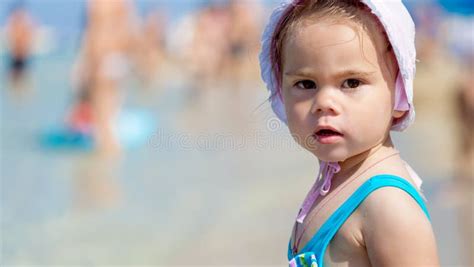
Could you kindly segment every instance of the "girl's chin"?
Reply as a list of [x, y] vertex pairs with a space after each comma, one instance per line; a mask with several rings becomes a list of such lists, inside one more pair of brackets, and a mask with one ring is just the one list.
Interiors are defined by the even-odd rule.
[[329, 153], [321, 153], [321, 151], [316, 151], [318, 152], [311, 151], [319, 160], [327, 162], [342, 162], [349, 158], [351, 156], [345, 153], [337, 153], [333, 152]]

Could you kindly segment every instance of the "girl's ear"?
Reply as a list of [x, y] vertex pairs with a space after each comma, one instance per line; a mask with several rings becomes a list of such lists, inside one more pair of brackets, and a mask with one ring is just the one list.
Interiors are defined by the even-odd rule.
[[406, 114], [407, 111], [393, 110], [392, 115], [393, 118], [398, 119], [402, 117]]
[[386, 53], [388, 53], [385, 58], [387, 60], [386, 65], [387, 63], [387, 67], [393, 81], [397, 81], [396, 80], [399, 70], [399, 68], [396, 56], [392, 48], [391, 44], [389, 44], [388, 49], [387, 47]]

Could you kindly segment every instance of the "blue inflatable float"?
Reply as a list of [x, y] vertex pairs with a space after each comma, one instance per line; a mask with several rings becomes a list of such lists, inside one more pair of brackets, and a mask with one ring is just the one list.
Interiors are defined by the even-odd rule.
[[[137, 110], [127, 110], [122, 111], [116, 124], [116, 131], [121, 144], [126, 148], [131, 148], [138, 147], [146, 143], [149, 139], [158, 125], [157, 120], [149, 112]], [[94, 147], [94, 141], [91, 135], [74, 130], [64, 125], [55, 126], [41, 133], [40, 142], [42, 147], [48, 149], [70, 149], [89, 150]]]

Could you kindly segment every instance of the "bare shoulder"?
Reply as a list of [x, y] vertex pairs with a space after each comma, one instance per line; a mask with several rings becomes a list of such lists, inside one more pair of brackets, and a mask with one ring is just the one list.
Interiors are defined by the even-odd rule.
[[413, 197], [403, 190], [395, 187], [382, 187], [372, 192], [359, 207], [361, 213], [363, 217], [362, 228], [363, 237], [370, 261], [373, 266], [438, 266], [438, 260], [435, 237], [429, 220], [420, 206]]

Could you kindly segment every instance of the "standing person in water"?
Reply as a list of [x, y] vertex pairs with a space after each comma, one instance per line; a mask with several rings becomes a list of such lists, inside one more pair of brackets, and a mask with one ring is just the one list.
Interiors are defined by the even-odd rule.
[[263, 35], [260, 59], [262, 77], [271, 93], [270, 101], [275, 114], [287, 124], [293, 137], [299, 144], [317, 157], [319, 161], [319, 172], [315, 183], [307, 195], [298, 213], [288, 247], [288, 259], [291, 266], [438, 266], [437, 248], [429, 216], [420, 187], [421, 181], [412, 169], [401, 158], [390, 137], [390, 130], [402, 131], [412, 123], [415, 115], [413, 101], [413, 82], [415, 67], [414, 22], [400, 0], [298, 0], [284, 2], [273, 13]]
[[90, 118], [91, 129], [98, 152], [111, 155], [117, 155], [121, 150], [121, 146], [116, 129], [116, 125], [121, 108], [122, 98], [121, 87], [130, 71], [136, 52], [138, 36], [138, 29], [133, 0], [87, 0], [87, 22], [75, 70], [75, 74], [81, 89], [79, 100], [73, 110], [70, 121], [74, 124], [73, 128], [83, 128], [79, 122]]
[[9, 77], [14, 87], [22, 87], [22, 82], [26, 74], [27, 69], [33, 46], [34, 28], [35, 28], [33, 20], [22, 2], [19, 2], [13, 7], [10, 15], [7, 21], [6, 29], [8, 46], [10, 56], [9, 61]]

